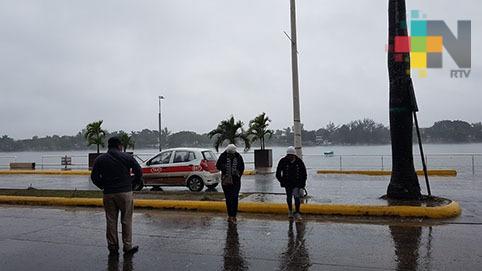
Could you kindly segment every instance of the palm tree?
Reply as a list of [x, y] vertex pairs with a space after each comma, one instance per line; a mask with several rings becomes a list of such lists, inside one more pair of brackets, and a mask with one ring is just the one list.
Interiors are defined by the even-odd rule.
[[135, 142], [132, 136], [130, 136], [126, 133], [122, 131], [119, 134], [119, 138], [123, 147], [123, 151], [126, 152], [126, 150], [130, 147], [134, 148], [135, 144]]
[[408, 36], [406, 20], [406, 13], [405, 0], [389, 0], [389, 38], [388, 65], [390, 84], [390, 100], [389, 104], [390, 124], [390, 129], [392, 153], [392, 173], [390, 183], [387, 190], [387, 197], [397, 199], [417, 199], [421, 197], [420, 187], [414, 166], [412, 146], [413, 144], [412, 136], [413, 122], [412, 113], [416, 109], [416, 105], [410, 73], [410, 53], [396, 54], [394, 46], [396, 36]]
[[271, 120], [265, 115], [267, 114], [263, 112], [263, 113], [259, 115], [249, 122], [249, 128], [247, 132], [248, 136], [251, 136], [251, 142], [260, 141], [260, 144], [261, 150], [265, 150], [265, 139], [266, 137], [271, 138], [274, 132], [275, 131], [267, 129]]
[[236, 145], [239, 141], [243, 141], [245, 147], [245, 151], [249, 150], [251, 146], [250, 145], [250, 141], [248, 137], [243, 128], [244, 123], [240, 121], [236, 121], [232, 115], [228, 120], [224, 120], [219, 123], [217, 128], [208, 133], [208, 135], [212, 140], [213, 136], [215, 139], [214, 146], [217, 152], [219, 151], [219, 147], [225, 143], [226, 141], [230, 144], [234, 144]]
[[102, 129], [101, 126], [103, 122], [102, 120], [99, 121], [90, 123], [86, 126], [86, 130], [84, 135], [87, 141], [88, 145], [88, 146], [95, 145], [97, 146], [97, 153], [100, 153], [100, 146], [104, 147], [105, 145], [104, 143], [107, 132], [107, 131]]
[[165, 128], [161, 130], [161, 134], [162, 146], [164, 147], [169, 146], [169, 137], [171, 136], [172, 132], [168, 130], [168, 129], [166, 126]]

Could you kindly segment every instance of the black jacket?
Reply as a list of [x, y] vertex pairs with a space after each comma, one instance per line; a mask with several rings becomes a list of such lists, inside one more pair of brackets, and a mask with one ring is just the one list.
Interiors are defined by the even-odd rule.
[[[229, 173], [233, 176], [234, 181], [240, 181], [242, 175], [243, 175], [245, 167], [244, 162], [242, 157], [239, 153], [229, 154], [225, 151], [220, 156], [217, 161], [216, 165], [217, 169], [221, 171], [223, 176]], [[229, 165], [232, 165], [231, 170], [229, 169]]]
[[298, 188], [304, 188], [306, 185], [307, 175], [306, 168], [302, 160], [298, 158], [293, 162], [287, 157], [283, 157], [279, 162], [277, 167], [276, 176], [282, 187], [293, 188], [297, 187]]
[[[94, 184], [101, 189], [102, 189], [104, 194], [108, 194], [128, 192], [132, 191], [134, 185], [141, 183], [142, 172], [141, 168], [137, 161], [129, 154], [121, 152], [115, 149], [109, 149], [107, 153], [101, 155], [95, 159], [91, 174], [91, 178]], [[132, 178], [131, 174], [131, 170], [134, 175]]]

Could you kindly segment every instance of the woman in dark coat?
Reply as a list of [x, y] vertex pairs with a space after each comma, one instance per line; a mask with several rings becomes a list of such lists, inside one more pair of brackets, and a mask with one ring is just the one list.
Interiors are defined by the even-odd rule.
[[241, 178], [243, 174], [245, 166], [242, 156], [236, 151], [236, 147], [234, 144], [230, 144], [223, 153], [219, 157], [216, 165], [217, 169], [221, 171], [222, 175], [222, 188], [224, 192], [226, 200], [226, 204], [228, 215], [228, 222], [236, 222], [236, 218], [238, 207], [238, 202], [239, 194], [241, 183]]
[[[301, 219], [300, 209], [301, 201], [301, 189], [306, 187], [307, 173], [306, 168], [303, 162], [296, 154], [294, 147], [290, 146], [287, 150], [287, 155], [280, 160], [278, 164], [276, 173], [276, 177], [280, 183], [281, 187], [284, 187], [286, 191], [289, 218], [293, 218], [293, 215], [297, 220]], [[295, 203], [295, 211], [293, 214], [292, 208], [292, 204], [293, 196]]]

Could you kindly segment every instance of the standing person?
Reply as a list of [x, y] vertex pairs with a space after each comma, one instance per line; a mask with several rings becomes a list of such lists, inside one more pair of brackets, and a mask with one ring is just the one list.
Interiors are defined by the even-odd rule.
[[[141, 182], [142, 172], [141, 168], [137, 161], [130, 155], [122, 152], [122, 145], [119, 137], [111, 137], [108, 141], [108, 152], [99, 156], [94, 162], [91, 176], [92, 182], [104, 192], [103, 201], [106, 217], [106, 236], [109, 250], [111, 254], [118, 254], [119, 247], [118, 232], [118, 216], [120, 211], [121, 217], [123, 249], [125, 255], [132, 255], [138, 251], [138, 246], [132, 246], [132, 239], [133, 191], [133, 186]], [[134, 175], [132, 178], [131, 174], [131, 170]]]
[[[286, 191], [286, 197], [288, 208], [288, 214], [289, 218], [295, 218], [299, 221], [301, 219], [300, 208], [302, 195], [300, 189], [306, 187], [307, 174], [305, 165], [301, 159], [296, 155], [295, 147], [288, 147], [286, 156], [281, 159], [278, 164], [276, 173], [276, 177], [280, 183], [281, 187], [284, 187]], [[292, 202], [293, 196], [295, 203], [295, 211], [293, 214], [292, 207]]]
[[242, 156], [238, 153], [234, 144], [231, 144], [226, 147], [226, 149], [220, 156], [218, 160], [216, 165], [217, 169], [221, 171], [222, 184], [222, 188], [224, 192], [226, 201], [226, 205], [228, 214], [228, 222], [235, 223], [238, 207], [238, 202], [239, 194], [241, 183], [241, 176], [243, 175], [245, 166]]

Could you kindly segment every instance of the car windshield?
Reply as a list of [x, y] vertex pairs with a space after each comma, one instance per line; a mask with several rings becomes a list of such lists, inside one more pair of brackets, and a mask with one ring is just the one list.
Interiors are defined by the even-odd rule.
[[215, 160], [217, 159], [215, 154], [211, 151], [203, 151], [202, 153], [205, 160]]

